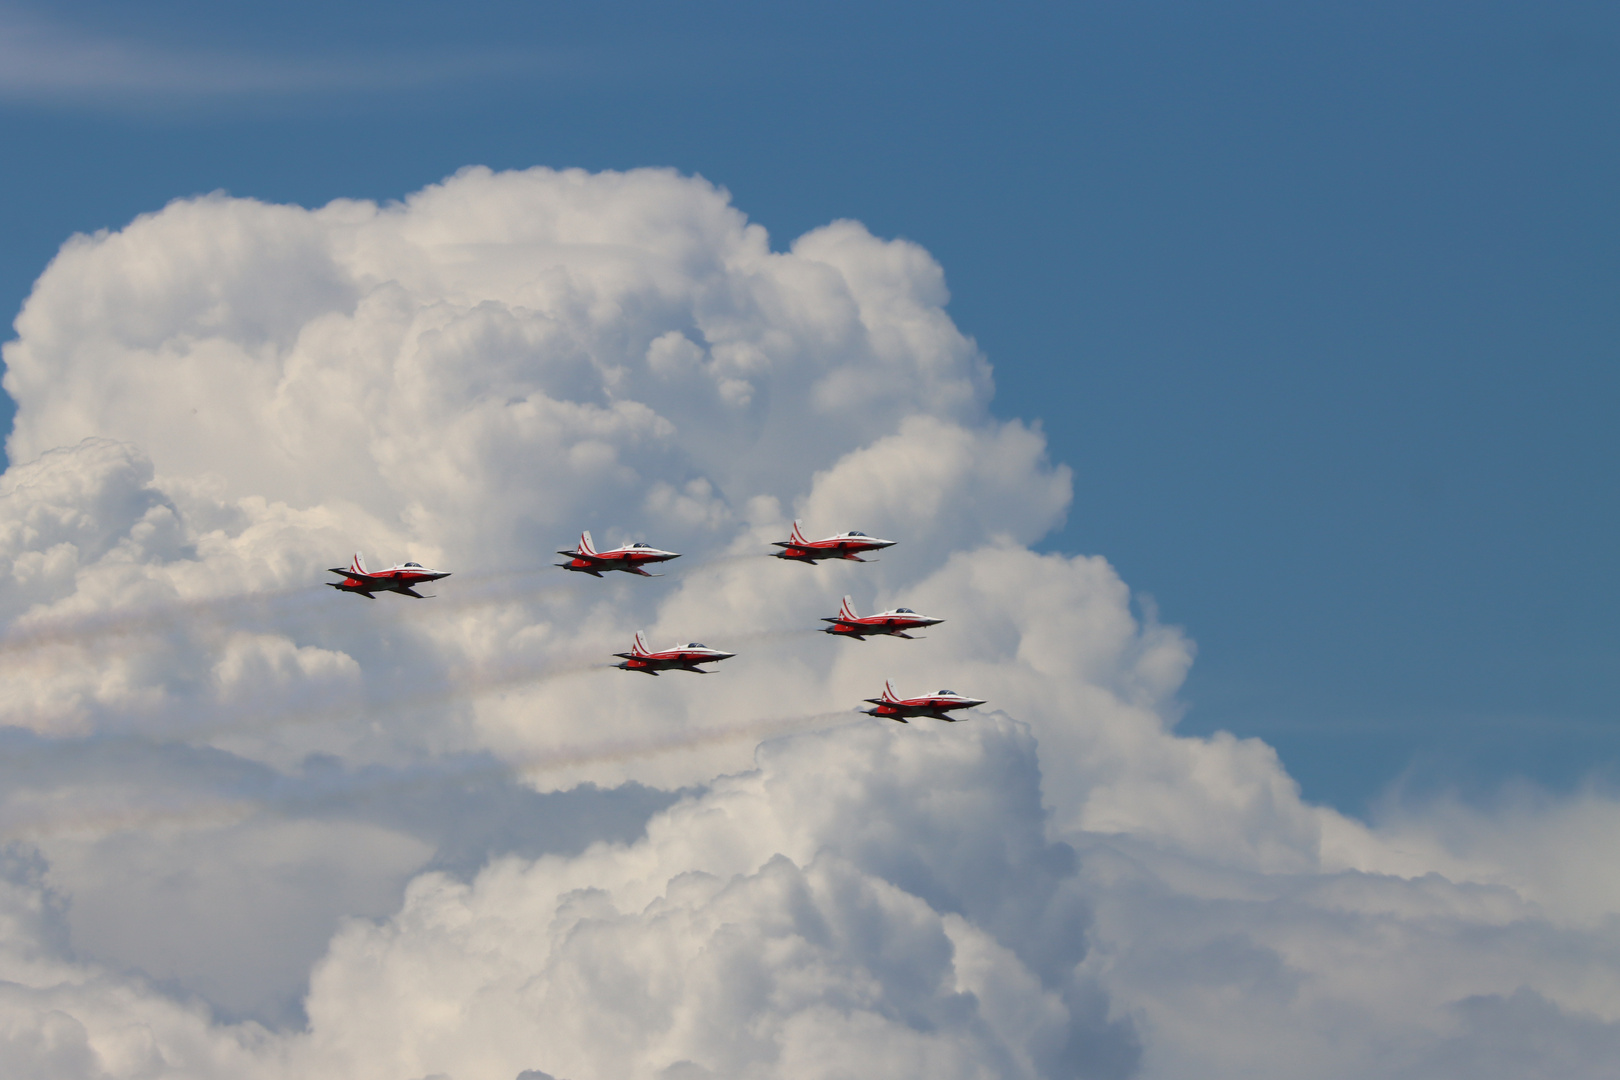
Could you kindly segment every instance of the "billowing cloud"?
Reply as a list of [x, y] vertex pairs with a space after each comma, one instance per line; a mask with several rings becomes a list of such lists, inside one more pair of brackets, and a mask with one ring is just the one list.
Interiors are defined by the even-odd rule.
[[[0, 714], [10, 766], [0, 772], [0, 1063], [7, 1075], [246, 1077], [1197, 1077], [1602, 1075], [1620, 1035], [1620, 880], [1603, 870], [1620, 813], [1602, 793], [1481, 812], [1453, 805], [1403, 806], [1370, 825], [1306, 803], [1268, 745], [1174, 734], [1192, 643], [1142, 610], [1106, 559], [1032, 549], [1069, 512], [1070, 480], [1033, 423], [993, 418], [989, 365], [947, 316], [944, 273], [923, 249], [838, 221], [776, 250], [718, 188], [668, 172], [466, 171], [393, 205], [344, 200], [313, 211], [215, 196], [177, 202], [116, 232], [72, 239], [40, 279], [5, 350], [7, 388], [20, 406], [0, 490]], [[318, 583], [358, 547], [377, 565], [411, 559], [454, 572], [427, 602], [337, 595]], [[568, 576], [549, 565], [587, 527], [604, 543], [643, 539], [684, 552], [662, 580]], [[887, 724], [851, 711], [890, 679], [908, 693], [950, 686], [991, 702], [965, 724]], [[795, 517], [815, 536], [854, 527], [901, 541], [869, 564], [801, 566], [765, 557]], [[947, 620], [919, 641], [837, 641], [815, 631], [847, 592], [862, 610], [904, 604]], [[636, 632], [736, 651], [712, 676], [635, 676], [606, 666]]]

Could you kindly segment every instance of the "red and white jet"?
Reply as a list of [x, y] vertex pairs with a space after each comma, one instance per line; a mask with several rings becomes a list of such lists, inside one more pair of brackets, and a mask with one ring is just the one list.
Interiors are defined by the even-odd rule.
[[789, 541], [772, 543], [783, 550], [772, 554], [777, 558], [812, 563], [827, 559], [844, 559], [861, 562], [867, 561], [859, 558], [859, 554], [893, 546], [896, 542], [869, 537], [864, 533], [853, 531], [816, 541], [808, 541], [803, 535], [799, 521], [795, 520], [791, 529]]
[[625, 662], [614, 666], [624, 670], [644, 672], [654, 676], [665, 670], [682, 670], [700, 674], [711, 673], [694, 665], [732, 658], [735, 654], [712, 649], [695, 642], [658, 652], [649, 650], [642, 634], [637, 632], [632, 652], [615, 654]]
[[584, 531], [575, 550], [558, 550], [558, 554], [571, 557], [571, 562], [556, 565], [568, 570], [586, 573], [599, 578], [602, 572], [616, 570], [650, 577], [663, 576], [651, 574], [640, 568], [644, 564], [665, 562], [680, 557], [678, 553], [660, 550], [642, 543], [631, 543], [609, 551], [599, 552], [595, 550], [590, 532]]
[[397, 593], [416, 598], [428, 598], [413, 590], [412, 585], [439, 580], [451, 576], [449, 572], [438, 572], [414, 562], [407, 562], [373, 573], [368, 571], [362, 553], [356, 552], [349, 568], [331, 568], [329, 572], [344, 576], [344, 581], [325, 583], [336, 589], [361, 595], [369, 599], [375, 599], [374, 593], [380, 591]]
[[941, 690], [934, 694], [911, 698], [900, 698], [893, 689], [892, 682], [886, 682], [884, 692], [879, 699], [865, 699], [877, 708], [860, 711], [869, 715], [887, 718], [906, 724], [912, 717], [929, 717], [948, 722], [955, 722], [955, 718], [948, 715], [951, 710], [970, 708], [985, 704], [984, 700], [969, 698], [949, 690]]
[[903, 607], [861, 618], [854, 613], [851, 597], [846, 595], [843, 599], [839, 617], [823, 617], [822, 621], [833, 624], [823, 629], [825, 633], [864, 641], [867, 635], [887, 635], [909, 639], [913, 636], [904, 631], [924, 628], [942, 623], [946, 620], [923, 616], [908, 608]]

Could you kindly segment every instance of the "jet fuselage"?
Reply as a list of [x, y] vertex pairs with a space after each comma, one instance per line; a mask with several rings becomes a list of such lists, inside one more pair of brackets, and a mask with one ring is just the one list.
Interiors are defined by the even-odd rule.
[[810, 541], [805, 538], [799, 522], [795, 521], [790, 532], [790, 540], [772, 543], [783, 550], [772, 554], [779, 559], [809, 563], [832, 559], [841, 559], [864, 562], [858, 555], [894, 546], [896, 542], [872, 537], [857, 531], [853, 531], [816, 541]]
[[613, 654], [624, 661], [615, 666], [623, 670], [644, 672], [655, 676], [666, 670], [681, 670], [699, 674], [711, 673], [695, 665], [732, 658], [735, 654], [714, 649], [695, 642], [662, 651], [653, 651], [647, 648], [644, 637], [638, 631], [632, 652]]
[[838, 617], [823, 617], [822, 621], [832, 624], [822, 630], [828, 634], [862, 640], [867, 636], [885, 635], [911, 639], [907, 631], [942, 624], [945, 620], [925, 616], [903, 607], [873, 615], [862, 617], [855, 614], [850, 596], [845, 596]]
[[642, 543], [631, 543], [611, 550], [598, 552], [594, 548], [590, 532], [586, 530], [574, 550], [558, 550], [558, 554], [569, 557], [571, 562], [556, 565], [567, 570], [585, 573], [599, 578], [604, 571], [620, 571], [648, 577], [656, 577], [640, 567], [644, 565], [661, 563], [680, 557], [679, 553], [661, 550]]
[[972, 708], [985, 704], [986, 700], [970, 698], [949, 690], [941, 690], [934, 694], [911, 698], [901, 698], [894, 691], [891, 683], [886, 683], [884, 692], [879, 699], [865, 699], [876, 708], [860, 711], [872, 716], [891, 719], [906, 724], [910, 718], [928, 717], [948, 722], [956, 722], [956, 718], [949, 716], [949, 712], [959, 709]]
[[329, 586], [340, 591], [355, 593], [375, 600], [375, 592], [392, 592], [416, 598], [427, 598], [413, 590], [413, 586], [450, 577], [450, 573], [437, 571], [413, 562], [408, 562], [375, 572], [367, 571], [362, 554], [357, 552], [349, 568], [330, 568], [328, 572], [344, 576], [342, 582], [326, 582]]

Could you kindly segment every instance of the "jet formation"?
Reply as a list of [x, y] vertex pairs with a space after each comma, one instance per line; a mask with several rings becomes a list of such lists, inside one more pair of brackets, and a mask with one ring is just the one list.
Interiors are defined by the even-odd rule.
[[[635, 541], [607, 551], [596, 551], [590, 532], [584, 531], [574, 549], [557, 551], [570, 560], [556, 566], [600, 578], [604, 572], [616, 571], [656, 578], [643, 567], [680, 558], [680, 554]], [[845, 595], [837, 617], [825, 617], [822, 633], [863, 641], [870, 635], [914, 639], [911, 631], [942, 624], [945, 620], [928, 617], [903, 606], [865, 617], [856, 614], [851, 597]], [[349, 567], [330, 569], [344, 580], [325, 583], [336, 589], [375, 599], [375, 592], [387, 591], [424, 599], [412, 586], [451, 576], [410, 561], [373, 573], [368, 571], [362, 555], [357, 552]], [[866, 562], [860, 555], [894, 546], [895, 542], [852, 531], [815, 541], [806, 540], [799, 521], [794, 520], [788, 541], [772, 542], [780, 551], [770, 553], [776, 558], [810, 564], [831, 559]], [[700, 674], [711, 673], [699, 665], [723, 661], [736, 655], [694, 642], [661, 651], [650, 650], [642, 633], [637, 631], [631, 652], [613, 654], [622, 661], [614, 667], [656, 676], [665, 671], [677, 670]], [[865, 700], [875, 708], [858, 711], [903, 723], [921, 716], [955, 723], [950, 711], [977, 707], [987, 702], [946, 690], [914, 698], [900, 698], [889, 681], [880, 697]]]

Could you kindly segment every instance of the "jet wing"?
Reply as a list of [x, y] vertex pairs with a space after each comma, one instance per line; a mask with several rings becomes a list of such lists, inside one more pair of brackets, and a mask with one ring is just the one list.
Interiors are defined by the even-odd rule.
[[360, 595], [370, 600], [375, 600], [376, 598], [372, 592], [362, 587], [345, 588], [343, 584], [339, 583], [327, 583], [334, 588], [349, 593]]

